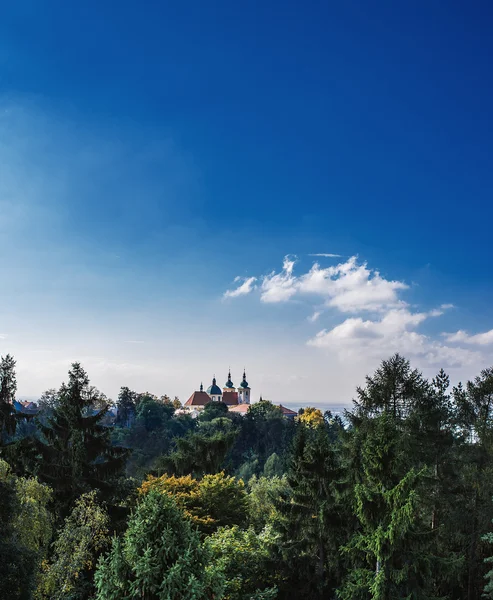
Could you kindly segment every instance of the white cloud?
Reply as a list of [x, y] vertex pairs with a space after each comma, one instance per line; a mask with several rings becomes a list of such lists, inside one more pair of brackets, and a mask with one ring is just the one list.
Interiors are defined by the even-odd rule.
[[[242, 284], [235, 289], [231, 290], [227, 290], [224, 294], [223, 298], [233, 298], [249, 294], [255, 287], [255, 281], [258, 279], [255, 277], [251, 277], [244, 279]], [[243, 279], [237, 276], [234, 281], [237, 282]]]
[[381, 276], [379, 272], [368, 268], [366, 263], [358, 264], [357, 257], [353, 256], [346, 261], [334, 266], [323, 268], [316, 262], [309, 271], [299, 276], [293, 274], [296, 260], [288, 256], [284, 258], [283, 269], [278, 273], [274, 272], [264, 277], [261, 287], [261, 301], [270, 303], [285, 302], [297, 295], [309, 295], [321, 297], [325, 302], [326, 306], [336, 308], [343, 312], [378, 311], [401, 305], [397, 295], [400, 290], [404, 290], [408, 287], [404, 282], [388, 280]]
[[[412, 359], [422, 368], [440, 366], [447, 368], [468, 367], [486, 363], [491, 357], [484, 352], [479, 352], [479, 347], [493, 344], [493, 330], [472, 336], [461, 330], [454, 334], [430, 335], [419, 330], [427, 320], [439, 317], [455, 306], [447, 302], [426, 312], [413, 309], [400, 295], [410, 287], [405, 282], [387, 278], [354, 256], [323, 269], [317, 261], [305, 272], [296, 273], [297, 257], [286, 255], [281, 271], [274, 271], [263, 277], [259, 286], [261, 302], [274, 304], [303, 299], [311, 306], [311, 314], [306, 318], [309, 323], [318, 322], [327, 312], [332, 320], [336, 314], [343, 314], [349, 317], [331, 328], [323, 329], [306, 342], [308, 346], [327, 350], [343, 361], [349, 359], [352, 365], [371, 365], [397, 351]], [[466, 346], [477, 345], [475, 349]]]
[[309, 254], [309, 256], [316, 257], [335, 258], [341, 258], [342, 256], [343, 255], [328, 253], [312, 253], [314, 254]]
[[283, 263], [283, 270], [279, 273], [273, 272], [269, 275], [264, 277], [261, 287], [261, 301], [268, 303], [274, 303], [283, 302], [288, 300], [297, 293], [297, 278], [292, 274], [296, 260], [292, 257], [286, 256]]
[[311, 315], [308, 317], [308, 321], [312, 323], [316, 322], [319, 318], [323, 312], [318, 310], [319, 311], [316, 311]]
[[455, 366], [476, 363], [480, 357], [476, 352], [466, 349], [447, 346], [415, 330], [422, 323], [429, 318], [438, 316], [443, 313], [437, 310], [433, 310], [427, 313], [412, 313], [406, 308], [389, 310], [380, 320], [364, 320], [360, 317], [347, 319], [330, 330], [322, 330], [313, 338], [308, 341], [308, 345], [323, 348], [331, 349], [341, 356], [357, 359], [374, 357], [383, 358], [395, 352], [399, 352], [410, 358], [420, 359], [422, 363], [428, 365]]
[[457, 332], [448, 334], [444, 334], [446, 341], [452, 343], [456, 343], [456, 342], [483, 346], [493, 344], [493, 329], [488, 331], [474, 335], [470, 335], [463, 330], [458, 330]]

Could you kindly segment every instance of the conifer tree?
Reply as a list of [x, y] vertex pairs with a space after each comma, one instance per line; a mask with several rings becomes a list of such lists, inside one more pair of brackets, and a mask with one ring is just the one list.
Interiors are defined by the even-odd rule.
[[456, 423], [460, 438], [460, 451], [457, 457], [461, 470], [460, 476], [462, 485], [460, 499], [461, 516], [455, 523], [457, 539], [465, 556], [466, 569], [463, 582], [463, 597], [469, 600], [474, 600], [479, 597], [484, 584], [486, 550], [485, 545], [481, 543], [481, 536], [486, 533], [493, 515], [493, 506], [491, 502], [493, 489], [493, 368], [483, 370], [473, 381], [468, 381], [465, 387], [460, 385], [453, 389], [453, 395], [456, 406]]
[[344, 538], [343, 533], [345, 526], [345, 511], [343, 506], [339, 504], [338, 482], [340, 477], [340, 465], [336, 449], [330, 442], [326, 427], [322, 424], [315, 427], [299, 423], [294, 442], [291, 464], [287, 478], [288, 488], [277, 507], [281, 516], [276, 525], [281, 533], [283, 558], [287, 569], [288, 586], [297, 586], [301, 597], [325, 598], [327, 593], [336, 586], [340, 576], [339, 570], [338, 549]]
[[199, 600], [216, 597], [222, 598], [222, 579], [209, 564], [209, 553], [201, 546], [198, 533], [192, 529], [191, 525], [177, 507], [173, 499], [167, 494], [162, 494], [152, 491], [145, 495], [130, 519], [127, 530], [121, 541], [117, 538], [113, 541], [112, 549], [106, 557], [100, 560], [96, 574], [97, 600], [120, 600], [124, 598], [142, 598], [148, 600]]
[[106, 498], [111, 497], [114, 478], [123, 470], [128, 451], [122, 448], [111, 446], [109, 429], [100, 424], [109, 407], [97, 411], [93, 409], [93, 396], [90, 389], [88, 376], [79, 363], [74, 363], [70, 369], [68, 383], [61, 386], [58, 395], [58, 401], [46, 423], [37, 421], [43, 440], [35, 440], [38, 453], [36, 468], [40, 480], [50, 485], [53, 489], [57, 504], [63, 514], [67, 513], [77, 497], [94, 489], [100, 490]]
[[136, 408], [135, 404], [136, 398], [136, 394], [127, 387], [123, 386], [120, 390], [117, 403], [117, 424], [120, 426], [128, 426], [135, 415]]
[[17, 421], [15, 413], [14, 404], [15, 395], [17, 387], [15, 369], [16, 362], [12, 356], [8, 354], [0, 359], [0, 447], [4, 444], [7, 438], [14, 435], [16, 428]]
[[358, 472], [354, 486], [353, 507], [359, 526], [357, 530], [343, 549], [348, 561], [348, 572], [344, 583], [338, 591], [338, 597], [344, 600], [399, 600], [405, 598], [428, 599], [433, 585], [431, 574], [432, 557], [430, 551], [432, 536], [431, 528], [421, 521], [419, 488], [424, 472], [418, 472], [413, 468], [407, 469], [407, 453], [392, 410], [371, 419], [366, 419], [353, 436], [358, 439], [350, 441], [358, 448], [359, 459], [353, 466]]

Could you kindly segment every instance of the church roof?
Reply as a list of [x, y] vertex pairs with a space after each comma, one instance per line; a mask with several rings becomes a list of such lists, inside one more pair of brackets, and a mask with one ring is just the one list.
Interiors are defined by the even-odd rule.
[[216, 378], [214, 377], [212, 381], [212, 385], [207, 389], [207, 393], [210, 395], [221, 395], [222, 393], [221, 389], [217, 386], [216, 382]]
[[278, 405], [281, 410], [283, 414], [283, 415], [288, 416], [289, 414], [289, 416], [293, 415], [294, 416], [298, 414], [297, 412], [292, 410], [280, 404]]
[[235, 391], [231, 391], [227, 390], [229, 391], [224, 391], [222, 399], [223, 402], [228, 405], [237, 405], [238, 403], [238, 392]]
[[229, 411], [235, 413], [241, 414], [245, 414], [248, 412], [250, 405], [248, 404], [237, 404], [239, 405], [234, 405], [230, 407], [229, 406]]
[[244, 389], [249, 389], [248, 381], [247, 383], [246, 379], [246, 374], [244, 370], [243, 377], [242, 382], [241, 382], [239, 387], [240, 387]]
[[186, 402], [184, 406], [204, 406], [210, 402], [211, 402], [211, 399], [207, 393], [203, 391], [195, 391]]
[[228, 375], [228, 379], [226, 383], [225, 384], [225, 388], [232, 389], [234, 389], [234, 385], [231, 379], [231, 373], [229, 370]]

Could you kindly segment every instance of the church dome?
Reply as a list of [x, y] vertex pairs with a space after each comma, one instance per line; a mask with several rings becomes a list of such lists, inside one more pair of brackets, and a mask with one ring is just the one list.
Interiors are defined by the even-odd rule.
[[230, 389], [234, 389], [234, 385], [231, 379], [231, 374], [229, 370], [228, 374], [228, 378], [227, 382], [226, 382], [224, 387]]
[[243, 379], [241, 383], [240, 382], [240, 387], [244, 389], [250, 388], [249, 387], [249, 385], [247, 381], [246, 380], [246, 375], [245, 370], [243, 374]]
[[222, 393], [221, 389], [217, 386], [216, 382], [216, 378], [214, 377], [212, 381], [212, 385], [207, 389], [207, 393], [210, 395], [222, 395]]

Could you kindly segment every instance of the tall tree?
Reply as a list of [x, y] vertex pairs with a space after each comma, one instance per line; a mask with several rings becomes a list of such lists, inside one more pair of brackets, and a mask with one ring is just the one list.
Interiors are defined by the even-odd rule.
[[340, 579], [338, 555], [338, 548], [344, 540], [345, 516], [345, 509], [339, 502], [338, 481], [340, 477], [340, 466], [337, 450], [330, 442], [324, 423], [314, 427], [300, 423], [294, 443], [293, 457], [287, 478], [288, 488], [277, 507], [282, 517], [275, 522], [281, 534], [282, 555], [287, 569], [287, 586], [297, 588], [300, 596], [312, 598], [324, 598], [333, 591]]
[[15, 395], [17, 387], [15, 368], [16, 362], [9, 353], [5, 357], [0, 357], [0, 446], [2, 446], [8, 438], [14, 435], [16, 428], [17, 421], [15, 413], [14, 404]]
[[121, 473], [128, 453], [126, 449], [112, 446], [110, 442], [110, 431], [100, 423], [107, 411], [107, 407], [97, 411], [93, 410], [94, 399], [87, 374], [79, 363], [74, 363], [70, 369], [68, 383], [61, 386], [58, 395], [58, 401], [46, 422], [37, 421], [43, 438], [35, 441], [38, 452], [36, 471], [42, 481], [47, 483], [53, 488], [56, 502], [62, 513], [66, 514], [78, 496], [93, 489], [101, 490], [107, 497], [111, 497], [113, 485], [112, 479]]
[[132, 422], [135, 417], [136, 405], [136, 393], [124, 386], [125, 387], [121, 387], [117, 402], [117, 425], [124, 427], [128, 427]]
[[479, 597], [484, 584], [486, 549], [480, 538], [488, 531], [490, 521], [493, 517], [493, 507], [491, 501], [493, 491], [493, 368], [483, 370], [473, 381], [468, 381], [465, 387], [460, 385], [453, 389], [453, 395], [456, 406], [456, 423], [461, 443], [458, 459], [461, 465], [461, 481], [463, 488], [461, 507], [462, 511], [461, 519], [457, 522], [458, 532], [462, 533], [460, 540], [465, 554], [467, 567], [464, 584], [464, 597], [468, 600], [474, 600]]
[[354, 407], [350, 416], [361, 418], [375, 416], [384, 412], [390, 413], [394, 419], [402, 420], [407, 417], [414, 407], [426, 401], [430, 394], [430, 386], [417, 369], [412, 369], [409, 361], [399, 354], [395, 354], [391, 358], [384, 360], [372, 376], [366, 376], [366, 386], [357, 388], [358, 399], [353, 401]]
[[171, 599], [192, 600], [203, 600], [207, 598], [222, 597], [223, 580], [211, 568], [208, 552], [201, 545], [199, 536], [168, 494], [159, 494], [154, 490], [143, 497], [137, 509], [129, 521], [128, 528], [121, 541], [116, 537], [108, 555], [100, 560], [96, 574], [97, 600], [120, 600], [124, 598], [140, 598], [148, 600], [167, 600]]
[[[358, 450], [358, 460], [347, 466], [358, 471], [355, 480], [352, 505], [359, 526], [343, 549], [348, 561], [348, 568], [344, 583], [338, 591], [338, 597], [344, 600], [399, 600], [404, 598], [429, 599], [433, 586], [430, 549], [432, 534], [430, 525], [422, 521], [419, 489], [424, 473], [408, 467], [406, 443], [394, 417], [394, 410], [364, 421], [355, 433], [351, 442]], [[353, 451], [350, 456], [357, 456]]]

